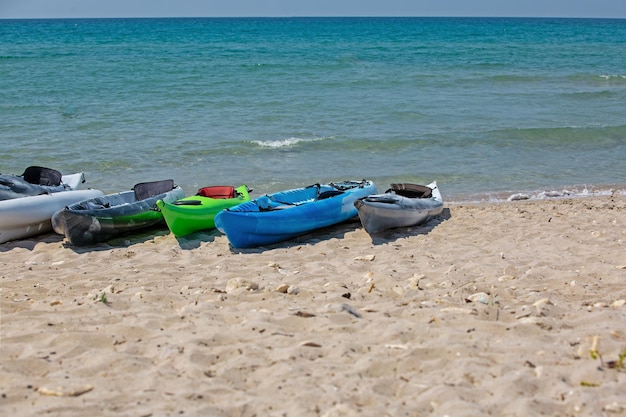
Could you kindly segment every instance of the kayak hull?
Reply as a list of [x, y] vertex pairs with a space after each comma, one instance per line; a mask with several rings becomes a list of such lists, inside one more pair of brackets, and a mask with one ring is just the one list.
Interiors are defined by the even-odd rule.
[[142, 199], [138, 200], [135, 192], [131, 190], [86, 200], [66, 207], [53, 215], [52, 220], [53, 229], [58, 233], [65, 235], [70, 244], [77, 246], [84, 246], [106, 241], [116, 237], [165, 224], [163, 216], [156, 208], [156, 200], [162, 200], [168, 202], [177, 200], [184, 197], [184, 192], [180, 187], [176, 186], [167, 191]]
[[424, 186], [429, 189], [430, 196], [426, 198], [418, 197], [408, 197], [399, 191], [395, 192], [391, 190], [383, 194], [376, 194], [368, 196], [355, 202], [362, 225], [369, 234], [375, 234], [389, 229], [413, 226], [425, 223], [442, 212], [443, 208], [443, 199], [436, 182]]
[[196, 232], [215, 228], [215, 217], [219, 212], [250, 200], [249, 191], [247, 185], [242, 185], [234, 189], [233, 197], [223, 198], [215, 198], [202, 195], [196, 195], [183, 198], [174, 202], [166, 202], [162, 200], [158, 200], [156, 204], [163, 216], [170, 231], [177, 237], [184, 237]]
[[18, 198], [0, 201], [0, 243], [29, 237], [52, 231], [52, 227], [51, 218], [56, 212], [64, 207], [86, 199], [98, 197], [103, 195], [103, 191], [87, 189], [88, 190], [73, 190], [41, 195]]
[[221, 232], [225, 233], [232, 246], [238, 248], [249, 248], [281, 242], [317, 229], [333, 225], [357, 216], [357, 211], [354, 205], [355, 200], [377, 192], [373, 181], [346, 181], [338, 183], [318, 184], [309, 187], [294, 189], [260, 197], [256, 199], [222, 211], [215, 217], [215, 225]]

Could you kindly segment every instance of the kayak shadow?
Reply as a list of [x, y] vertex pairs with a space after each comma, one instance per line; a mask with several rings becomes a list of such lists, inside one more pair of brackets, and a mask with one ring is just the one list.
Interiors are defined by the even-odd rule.
[[79, 254], [91, 252], [106, 251], [123, 248], [129, 248], [135, 245], [147, 242], [157, 237], [169, 235], [169, 229], [157, 228], [147, 228], [146, 230], [134, 232], [130, 234], [120, 235], [103, 242], [98, 242], [81, 246], [74, 245], [65, 239], [62, 244], [63, 248], [67, 249]]
[[449, 208], [444, 208], [441, 213], [426, 223], [419, 225], [400, 228], [391, 229], [374, 234], [370, 236], [374, 245], [380, 245], [389, 243], [402, 238], [406, 238], [411, 236], [424, 235], [428, 234], [440, 224], [450, 219], [451, 217], [451, 213]]
[[180, 248], [184, 250], [191, 250], [195, 249], [200, 248], [203, 243], [210, 242], [214, 242], [216, 238], [223, 235], [216, 229], [208, 229], [206, 230], [198, 231], [184, 237], [174, 237], [177, 241]]
[[[130, 234], [123, 235], [112, 238], [104, 242], [99, 242], [82, 246], [71, 245], [68, 241], [64, 241], [62, 236], [59, 240], [65, 248], [80, 254], [90, 252], [104, 251], [123, 248], [129, 248], [135, 245], [145, 243], [158, 238], [164, 238], [171, 234], [170, 230], [166, 228], [149, 228], [142, 231], [137, 231]], [[215, 229], [200, 231], [184, 237], [176, 237], [172, 235], [176, 240], [180, 248], [184, 250], [191, 250], [199, 248], [204, 242], [213, 242], [221, 233]]]
[[[314, 230], [288, 240], [251, 248], [235, 248], [230, 244], [230, 251], [233, 253], [261, 253], [267, 251], [278, 249], [288, 249], [294, 247], [305, 245], [314, 245], [320, 242], [332, 239], [342, 239], [347, 234], [363, 227], [358, 217], [353, 218], [337, 224]], [[449, 208], [444, 208], [442, 213], [432, 219], [428, 222], [421, 225], [402, 228], [392, 229], [378, 233], [370, 237], [374, 245], [380, 245], [411, 236], [427, 234], [440, 224], [452, 217]]]
[[39, 243], [61, 243], [65, 237], [60, 235], [53, 232], [49, 233], [41, 234], [29, 238], [25, 238], [6, 242], [0, 244], [0, 252], [8, 252], [16, 248], [25, 249], [30, 251], [34, 250], [35, 246]]

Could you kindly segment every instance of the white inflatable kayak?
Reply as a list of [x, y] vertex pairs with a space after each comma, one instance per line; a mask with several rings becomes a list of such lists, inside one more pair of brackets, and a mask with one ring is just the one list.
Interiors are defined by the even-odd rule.
[[14, 175], [0, 174], [0, 201], [31, 196], [61, 192], [77, 189], [85, 180], [82, 172], [68, 175], [62, 175], [59, 171], [49, 168], [35, 166], [31, 166], [26, 169], [22, 175]]
[[[103, 191], [87, 189], [88, 190], [72, 190], [5, 200], [0, 201], [0, 243], [32, 236], [48, 232], [52, 230], [51, 218], [55, 212], [67, 206], [83, 200], [103, 196]], [[82, 174], [80, 174], [79, 184], [82, 178]]]

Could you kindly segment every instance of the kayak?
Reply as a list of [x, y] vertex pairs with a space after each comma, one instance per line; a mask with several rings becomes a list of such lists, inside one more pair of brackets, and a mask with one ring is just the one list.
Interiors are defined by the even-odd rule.
[[391, 188], [383, 194], [370, 195], [355, 202], [359, 217], [366, 231], [370, 234], [381, 232], [388, 229], [395, 228], [413, 226], [425, 223], [443, 211], [443, 200], [436, 181], [425, 186], [416, 184], [391, 184]]
[[56, 232], [65, 236], [71, 245], [83, 246], [106, 241], [112, 238], [162, 224], [164, 220], [162, 213], [156, 209], [156, 200], [162, 200], [168, 202], [175, 201], [184, 197], [184, 191], [178, 186], [174, 185], [173, 179], [149, 182], [136, 184], [131, 190], [102, 196], [78, 202], [68, 206], [57, 212], [52, 216], [52, 226]]
[[71, 190], [46, 194], [9, 199], [0, 201], [0, 243], [4, 243], [12, 240], [21, 239], [52, 231], [51, 217], [59, 210], [68, 205], [87, 199], [102, 196], [103, 191], [88, 189], [86, 190]]
[[83, 172], [65, 175], [54, 169], [37, 166], [31, 166], [26, 168], [22, 175], [0, 174], [0, 243], [29, 237], [52, 231], [51, 217], [57, 211], [70, 204], [86, 199], [104, 195], [100, 190], [76, 190], [85, 180]]
[[224, 210], [218, 213], [215, 218], [216, 228], [225, 234], [233, 247], [240, 248], [247, 248], [270, 244], [286, 240], [316, 229], [333, 225], [357, 216], [357, 211], [353, 204], [356, 200], [377, 192], [373, 181], [363, 180], [323, 184], [317, 184], [307, 187], [288, 190], [266, 195]]
[[78, 173], [66, 175], [62, 175], [59, 171], [49, 168], [37, 166], [31, 166], [26, 169], [22, 175], [0, 174], [0, 201], [31, 196], [61, 192], [77, 189], [85, 181], [83, 173]]
[[196, 195], [183, 198], [173, 202], [166, 202], [162, 200], [158, 200], [156, 204], [163, 216], [170, 231], [177, 237], [183, 237], [198, 231], [215, 228], [215, 224], [214, 219], [217, 213], [224, 209], [229, 208], [250, 200], [249, 192], [251, 191], [246, 185], [242, 185], [236, 188], [232, 186], [210, 186], [199, 189]]

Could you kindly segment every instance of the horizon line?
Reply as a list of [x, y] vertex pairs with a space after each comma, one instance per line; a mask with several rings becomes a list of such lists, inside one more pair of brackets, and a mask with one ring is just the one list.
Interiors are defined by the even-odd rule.
[[295, 15], [291, 16], [273, 15], [227, 16], [182, 15], [177, 16], [113, 16], [63, 16], [45, 17], [41, 16], [37, 17], [0, 17], [0, 20], [45, 20], [98, 19], [205, 19], [256, 19], [260, 18], [275, 19], [338, 18], [424, 18], [487, 19], [485, 18], [502, 19], [585, 19], [624, 20], [626, 17], [592, 16], [538, 16], [480, 15], [379, 15]]

